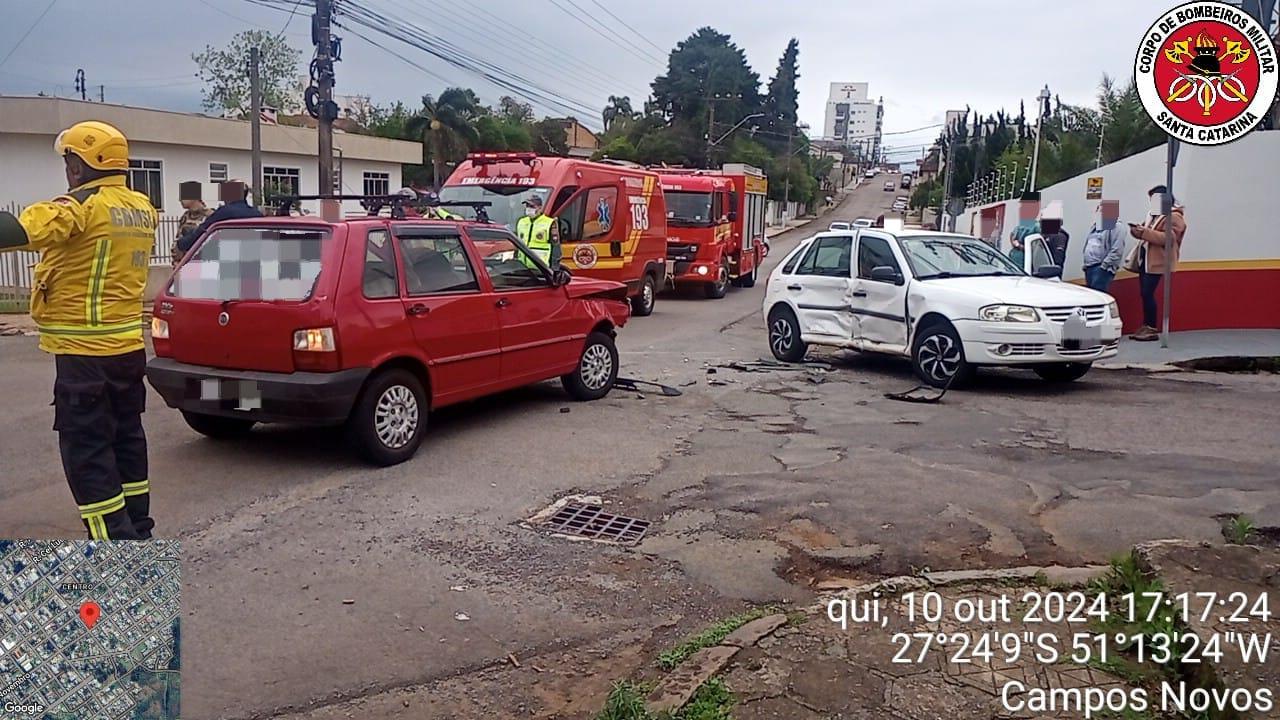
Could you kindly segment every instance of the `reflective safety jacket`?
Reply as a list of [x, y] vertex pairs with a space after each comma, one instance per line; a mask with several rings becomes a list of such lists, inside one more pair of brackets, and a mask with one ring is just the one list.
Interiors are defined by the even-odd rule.
[[552, 239], [555, 220], [543, 213], [533, 218], [526, 216], [520, 218], [517, 223], [516, 233], [518, 238], [531, 250], [550, 265], [552, 261]]
[[40, 349], [55, 354], [111, 356], [143, 349], [143, 299], [159, 217], [147, 196], [129, 189], [123, 176], [107, 176], [82, 185], [50, 201], [34, 203], [23, 211], [17, 220], [26, 234], [26, 244], [4, 249], [40, 251], [41, 258], [34, 271], [30, 312], [40, 332]]

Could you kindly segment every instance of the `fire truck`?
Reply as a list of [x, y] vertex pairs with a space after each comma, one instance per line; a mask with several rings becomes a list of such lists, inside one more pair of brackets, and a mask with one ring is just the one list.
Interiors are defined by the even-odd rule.
[[[514, 231], [524, 212], [524, 201], [535, 196], [542, 200], [545, 214], [557, 219], [561, 249], [561, 263], [575, 275], [627, 283], [634, 315], [646, 316], [652, 313], [657, 292], [666, 284], [667, 212], [657, 175], [643, 168], [591, 162], [586, 160], [513, 152], [470, 153], [446, 181], [439, 194], [441, 203], [456, 211], [449, 203], [482, 202], [489, 222], [505, 225]], [[457, 211], [473, 220], [475, 210], [462, 209]]]
[[727, 164], [718, 170], [674, 169], [657, 169], [666, 201], [668, 234], [666, 249], [668, 280], [676, 285], [700, 284], [707, 298], [723, 298], [730, 286], [753, 287], [756, 281], [760, 264], [769, 251], [765, 231], [767, 196], [767, 180], [762, 170], [743, 164]]

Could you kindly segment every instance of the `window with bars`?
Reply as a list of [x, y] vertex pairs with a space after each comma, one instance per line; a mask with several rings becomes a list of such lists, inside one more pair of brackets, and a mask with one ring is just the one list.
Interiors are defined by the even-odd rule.
[[382, 196], [390, 194], [390, 177], [389, 173], [377, 172], [363, 172], [363, 195], [378, 195]]
[[130, 159], [127, 177], [128, 186], [136, 191], [147, 195], [153, 205], [158, 211], [163, 209], [163, 191], [162, 162], [157, 160], [138, 160]]
[[300, 194], [300, 170], [296, 168], [291, 168], [271, 166], [263, 166], [263, 192], [266, 205], [274, 209], [280, 206], [272, 199], [278, 196], [296, 196]]

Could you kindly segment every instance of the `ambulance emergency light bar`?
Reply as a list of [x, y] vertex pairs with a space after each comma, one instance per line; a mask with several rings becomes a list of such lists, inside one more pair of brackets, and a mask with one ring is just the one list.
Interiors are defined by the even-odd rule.
[[350, 195], [331, 194], [327, 195], [293, 195], [267, 196], [268, 203], [280, 203], [276, 216], [289, 216], [294, 205], [301, 200], [319, 200], [358, 201], [368, 212], [370, 216], [376, 216], [383, 207], [390, 206], [393, 219], [405, 219], [404, 207], [468, 207], [476, 210], [476, 222], [489, 223], [486, 208], [493, 204], [489, 201], [470, 201], [442, 202], [396, 194], [388, 195]]
[[522, 162], [526, 164], [531, 164], [537, 157], [536, 153], [530, 152], [481, 152], [479, 153], [468, 153], [465, 158], [476, 165], [482, 165], [493, 164], [501, 162]]

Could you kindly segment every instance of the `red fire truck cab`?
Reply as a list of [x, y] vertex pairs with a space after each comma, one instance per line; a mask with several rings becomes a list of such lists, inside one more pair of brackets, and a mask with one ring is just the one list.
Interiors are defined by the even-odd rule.
[[[657, 291], [665, 285], [667, 238], [666, 209], [656, 173], [641, 168], [592, 162], [574, 158], [539, 156], [533, 153], [470, 153], [449, 178], [439, 193], [441, 203], [488, 201], [489, 206], [482, 208], [490, 222], [505, 225], [514, 231], [525, 210], [522, 202], [536, 196], [543, 201], [544, 213], [557, 219], [560, 243], [560, 263], [574, 275], [626, 283], [634, 314], [644, 316], [652, 313]], [[478, 209], [448, 209], [473, 219]]]
[[769, 250], [765, 237], [767, 180], [761, 170], [742, 164], [727, 164], [718, 170], [674, 169], [658, 170], [666, 202], [668, 231], [667, 246], [667, 276], [675, 284], [701, 284], [708, 298], [722, 298], [730, 284], [742, 287], [754, 287], [760, 264]]

